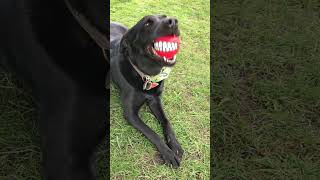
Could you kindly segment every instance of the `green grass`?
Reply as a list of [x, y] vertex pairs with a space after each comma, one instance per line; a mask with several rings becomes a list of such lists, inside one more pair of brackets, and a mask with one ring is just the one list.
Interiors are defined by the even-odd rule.
[[[111, 99], [111, 167], [111, 179], [202, 179], [209, 179], [210, 145], [210, 120], [209, 113], [210, 73], [209, 24], [210, 12], [208, 0], [196, 1], [187, 0], [165, 1], [146, 1], [134, 0], [130, 1], [120, 0], [111, 0], [111, 20], [122, 23], [130, 28], [139, 21], [143, 16], [151, 14], [164, 14], [177, 17], [179, 21], [179, 25], [181, 32], [181, 50], [177, 57], [177, 63], [166, 82], [165, 90], [162, 99], [164, 104], [164, 108], [172, 124], [177, 136], [185, 151], [181, 167], [176, 170], [162, 164], [157, 151], [153, 145], [139, 132], [126, 122], [122, 115], [123, 111], [119, 99], [118, 91], [113, 85], [111, 89], [112, 94]], [[158, 134], [163, 135], [160, 126], [145, 105], [141, 110], [140, 115], [145, 122], [155, 130]]]
[[39, 136], [35, 119], [35, 110], [33, 100], [28, 92], [22, 90], [16, 86], [15, 78], [1, 71], [0, 72], [0, 144], [0, 179], [8, 180], [11, 179], [22, 179], [26, 178], [35, 179], [39, 176], [39, 167], [38, 163], [40, 159], [39, 140]]
[[213, 72], [213, 84], [212, 88], [214, 93], [212, 98], [213, 106], [213, 134], [214, 174], [215, 179], [256, 179], [260, 180], [267, 179], [301, 179], [312, 180], [320, 179], [320, 42], [320, 5], [319, 1], [304, 0], [300, 1], [290, 0], [253, 0], [243, 1], [230, 0], [214, 3], [213, 45], [215, 61]]

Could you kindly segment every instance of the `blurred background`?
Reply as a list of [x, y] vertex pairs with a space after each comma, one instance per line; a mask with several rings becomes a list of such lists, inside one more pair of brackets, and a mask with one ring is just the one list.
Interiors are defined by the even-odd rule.
[[213, 82], [211, 87], [213, 91], [212, 98], [212, 114], [213, 166], [212, 171], [213, 179], [256, 179], [261, 180], [266, 179], [320, 179], [320, 66], [320, 1], [308, 0], [226, 0], [212, 2], [213, 9], [212, 42], [214, 61], [212, 68]]

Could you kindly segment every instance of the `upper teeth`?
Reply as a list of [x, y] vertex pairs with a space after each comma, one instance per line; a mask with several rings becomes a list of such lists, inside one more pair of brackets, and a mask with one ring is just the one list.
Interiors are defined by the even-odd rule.
[[167, 42], [163, 41], [165, 42], [159, 41], [161, 42], [155, 42], [154, 44], [154, 48], [158, 51], [167, 52], [177, 50], [178, 46], [179, 45], [175, 42]]

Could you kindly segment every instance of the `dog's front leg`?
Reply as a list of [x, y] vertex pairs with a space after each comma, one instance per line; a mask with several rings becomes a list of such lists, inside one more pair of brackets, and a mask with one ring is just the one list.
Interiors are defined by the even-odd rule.
[[167, 164], [172, 164], [173, 167], [177, 167], [180, 166], [180, 159], [156, 133], [148, 126], [142, 121], [138, 115], [139, 110], [140, 108], [146, 100], [146, 99], [142, 94], [134, 93], [122, 93], [121, 99], [124, 106], [124, 115], [126, 120], [130, 123], [143, 134], [155, 145], [161, 154], [162, 157]]
[[184, 152], [181, 146], [176, 138], [174, 131], [171, 125], [164, 112], [162, 105], [161, 100], [159, 96], [152, 96], [150, 100], [149, 98], [148, 105], [151, 111], [158, 120], [160, 123], [163, 129], [164, 134], [168, 145], [175, 154], [181, 159]]

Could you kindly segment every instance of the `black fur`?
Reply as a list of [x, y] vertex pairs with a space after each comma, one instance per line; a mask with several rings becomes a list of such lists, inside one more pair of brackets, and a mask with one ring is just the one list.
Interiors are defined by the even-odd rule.
[[[105, 77], [109, 70], [108, 63], [104, 58], [100, 48], [96, 44], [72, 16], [63, 0], [0, 0], [0, 63], [5, 65], [17, 73], [18, 77], [24, 79], [30, 86], [39, 104], [40, 120], [40, 128], [42, 141], [44, 178], [50, 180], [85, 180], [96, 179], [92, 164], [94, 152], [97, 146], [107, 134], [107, 123], [109, 99], [109, 93], [105, 88]], [[86, 16], [97, 29], [109, 36], [108, 12], [109, 1], [103, 0], [75, 0], [70, 2], [77, 10]]]
[[[119, 87], [120, 91], [121, 100], [124, 107], [124, 116], [128, 121], [132, 125], [144, 134], [158, 149], [166, 163], [170, 164], [174, 167], [178, 167], [180, 163], [183, 154], [183, 150], [177, 140], [169, 122], [163, 110], [160, 96], [163, 90], [164, 81], [161, 81], [159, 86], [148, 91], [143, 90], [143, 82], [141, 78], [130, 63], [129, 60], [134, 64], [142, 71], [146, 74], [150, 75], [154, 75], [158, 74], [163, 66], [168, 66], [158, 57], [148, 51], [148, 48], [155, 38], [162, 36], [174, 34], [179, 35], [178, 23], [176, 19], [158, 15], [153, 15], [145, 17], [130, 29], [118, 23], [110, 23], [111, 61], [111, 76], [114, 83]], [[151, 129], [139, 118], [138, 113], [140, 108], [146, 101], [152, 112], [162, 125], [164, 133], [166, 139], [166, 143]]]

